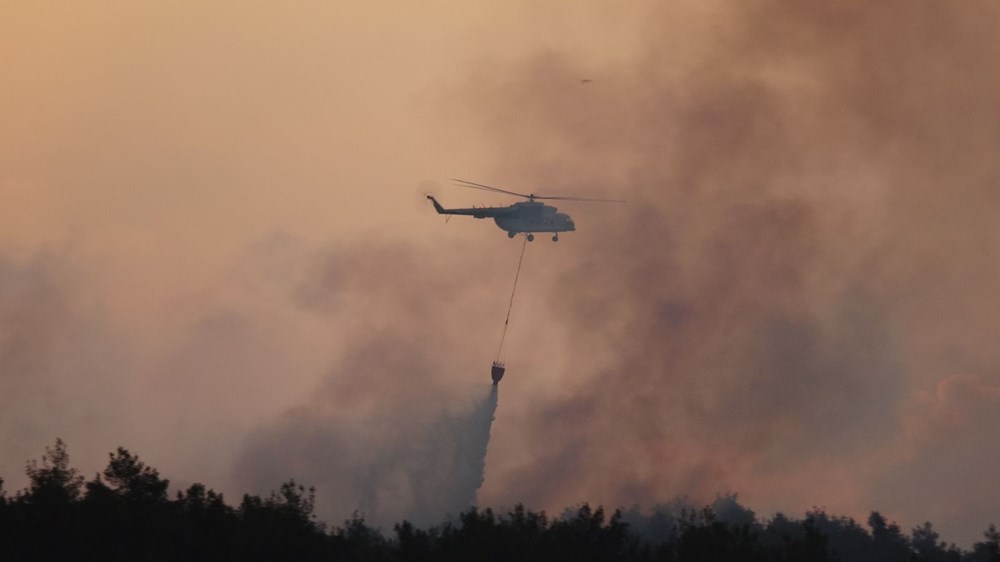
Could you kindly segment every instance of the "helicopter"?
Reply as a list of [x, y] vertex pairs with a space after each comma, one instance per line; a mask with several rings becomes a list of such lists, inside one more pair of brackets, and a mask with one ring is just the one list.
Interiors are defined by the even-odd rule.
[[534, 194], [523, 194], [469, 181], [452, 178], [459, 186], [511, 195], [528, 199], [505, 207], [444, 208], [433, 195], [427, 195], [438, 214], [471, 216], [478, 219], [492, 218], [499, 228], [506, 231], [510, 239], [520, 234], [525, 234], [528, 242], [535, 240], [534, 232], [553, 233], [552, 240], [558, 242], [560, 232], [570, 232], [576, 229], [575, 224], [568, 214], [557, 212], [558, 208], [536, 201], [540, 200], [559, 200], [626, 203], [625, 200], [551, 196], [542, 196]]

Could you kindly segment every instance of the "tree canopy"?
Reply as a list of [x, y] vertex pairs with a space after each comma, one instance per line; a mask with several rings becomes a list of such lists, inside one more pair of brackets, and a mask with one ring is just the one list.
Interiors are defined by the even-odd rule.
[[314, 513], [316, 491], [290, 479], [266, 497], [245, 494], [238, 506], [230, 506], [221, 495], [199, 482], [169, 497], [169, 481], [124, 447], [110, 453], [107, 468], [88, 481], [70, 465], [66, 444], [60, 439], [37, 460], [26, 464], [29, 486], [9, 497], [0, 478], [0, 560], [186, 560], [418, 561], [517, 560], [634, 561], [889, 562], [1000, 562], [1000, 531], [991, 524], [970, 551], [943, 542], [929, 521], [908, 533], [876, 511], [871, 513], [865, 528], [853, 519], [811, 510], [801, 520], [780, 514], [764, 520], [738, 502], [735, 495], [721, 496], [714, 504], [698, 509], [609, 512], [584, 503], [555, 518], [519, 505], [501, 512], [473, 507], [436, 526], [421, 530], [406, 520], [396, 524], [390, 537], [366, 524], [362, 514], [329, 529]]

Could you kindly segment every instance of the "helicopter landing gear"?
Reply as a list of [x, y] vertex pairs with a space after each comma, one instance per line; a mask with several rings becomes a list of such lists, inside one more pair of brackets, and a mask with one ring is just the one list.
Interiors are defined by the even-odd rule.
[[534, 240], [534, 235], [529, 233], [526, 238], [530, 242]]
[[508, 231], [508, 237], [512, 239], [516, 236], [516, 232], [512, 231]]
[[558, 242], [559, 240], [558, 234], [554, 234], [556, 235], [553, 235], [552, 240], [554, 242]]

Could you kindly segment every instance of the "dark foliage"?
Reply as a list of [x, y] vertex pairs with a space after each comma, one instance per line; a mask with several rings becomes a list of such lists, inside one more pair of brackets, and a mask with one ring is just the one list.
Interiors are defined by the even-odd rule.
[[394, 537], [386, 538], [357, 514], [340, 527], [328, 529], [313, 515], [315, 491], [290, 480], [266, 498], [246, 494], [237, 508], [226, 504], [222, 495], [197, 483], [169, 498], [169, 482], [123, 447], [111, 454], [107, 468], [88, 482], [70, 465], [66, 445], [60, 440], [40, 458], [27, 464], [28, 488], [9, 497], [0, 478], [0, 560], [101, 560], [169, 561], [178, 560], [305, 561], [340, 560], [381, 562], [454, 561], [546, 561], [550, 560], [699, 562], [706, 561], [815, 562], [895, 561], [916, 562], [1000, 562], [1000, 533], [992, 524], [969, 552], [943, 542], [929, 522], [907, 534], [876, 511], [870, 514], [866, 529], [850, 518], [832, 517], [815, 508], [800, 521], [780, 514], [765, 522], [728, 495], [702, 510], [656, 511], [646, 516], [634, 509], [609, 515], [584, 503], [555, 520], [519, 505], [502, 514], [473, 508], [436, 527], [420, 530], [405, 520], [394, 526]]

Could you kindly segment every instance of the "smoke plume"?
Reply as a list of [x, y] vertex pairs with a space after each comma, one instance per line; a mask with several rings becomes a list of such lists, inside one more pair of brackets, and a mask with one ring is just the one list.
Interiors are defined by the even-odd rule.
[[[357, 510], [371, 523], [387, 528], [404, 519], [420, 525], [431, 525], [476, 504], [476, 491], [483, 482], [487, 447], [498, 398], [497, 385], [484, 395], [474, 381], [489, 383], [488, 362], [480, 361], [479, 375], [461, 374], [462, 354], [442, 350], [448, 336], [464, 329], [459, 325], [447, 325], [450, 310], [463, 304], [464, 298], [446, 299], [466, 278], [461, 274], [442, 276], [430, 266], [421, 274], [410, 249], [396, 248], [330, 251], [296, 289], [298, 305], [319, 315], [344, 315], [355, 323], [347, 336], [346, 351], [311, 399], [250, 434], [235, 466], [235, 477], [244, 489], [265, 491], [276, 487], [289, 477], [317, 487], [317, 512], [327, 521], [337, 525]], [[391, 270], [407, 271], [408, 285], [400, 286]], [[376, 296], [381, 302], [374, 308], [364, 295]]]
[[[588, 500], [619, 504], [690, 493], [700, 503], [725, 490], [737, 491], [759, 510], [820, 504], [861, 516], [875, 498], [905, 514], [973, 528], [1000, 496], [966, 489], [959, 479], [934, 480], [936, 457], [904, 428], [926, 425], [928, 409], [910, 406], [920, 395], [958, 371], [978, 377], [946, 385], [953, 390], [975, 383], [996, 395], [1000, 358], [989, 337], [1000, 327], [993, 289], [1000, 281], [1000, 240], [996, 229], [1000, 96], [996, 8], [980, 3], [843, 2], [827, 4], [677, 2], [651, 9], [632, 54], [624, 62], [600, 63], [557, 48], [515, 61], [481, 66], [467, 91], [496, 150], [493, 182], [554, 194], [629, 198], [627, 210], [573, 206], [578, 229], [570, 250], [552, 259], [551, 314], [563, 319], [573, 351], [560, 391], [527, 412], [521, 426], [533, 428], [530, 460], [488, 483], [489, 497], [543, 498], [546, 505], [571, 505], [585, 489]], [[977, 504], [948, 514], [940, 498], [902, 494], [919, 479]], [[992, 464], [992, 448], [983, 448], [962, 472]], [[956, 433], [986, 426], [986, 410], [969, 405], [968, 415], [982, 417]], [[942, 402], [952, 404], [960, 393], [950, 391]], [[883, 472], [880, 466], [906, 467], [906, 471]]]
[[459, 411], [440, 413], [425, 419], [413, 418], [413, 410], [390, 410], [369, 417], [340, 420], [335, 416], [323, 417], [310, 410], [293, 411], [285, 415], [277, 425], [258, 431], [251, 436], [237, 465], [237, 476], [249, 489], [262, 490], [273, 489], [284, 479], [293, 476], [316, 487], [318, 511], [322, 518], [337, 525], [356, 511], [372, 525], [388, 528], [405, 519], [421, 526], [434, 525], [476, 504], [476, 492], [483, 481], [487, 446], [497, 401], [497, 387], [492, 385], [490, 393]]

